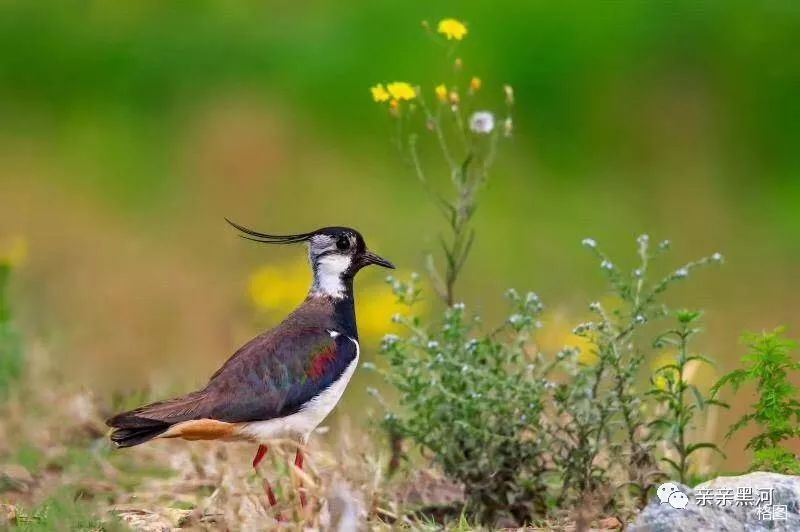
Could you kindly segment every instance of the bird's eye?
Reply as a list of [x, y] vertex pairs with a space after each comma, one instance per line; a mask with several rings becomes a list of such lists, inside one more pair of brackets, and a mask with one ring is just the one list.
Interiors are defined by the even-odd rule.
[[348, 238], [344, 236], [342, 236], [337, 240], [336, 245], [337, 249], [343, 251], [349, 249], [350, 245], [350, 242]]

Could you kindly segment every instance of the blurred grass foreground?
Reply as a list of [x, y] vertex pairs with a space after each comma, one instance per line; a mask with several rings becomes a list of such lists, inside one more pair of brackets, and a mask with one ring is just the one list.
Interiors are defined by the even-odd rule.
[[[282, 318], [305, 294], [309, 274], [298, 249], [266, 249], [235, 239], [222, 220], [226, 216], [276, 232], [296, 232], [333, 224], [357, 227], [374, 247], [399, 265], [398, 280], [422, 272], [419, 316], [431, 319], [447, 309], [426, 257], [433, 255], [446, 293], [447, 261], [441, 259], [440, 234], [455, 258], [462, 250], [440, 220], [440, 204], [425, 199], [426, 187], [443, 195], [451, 178], [430, 134], [430, 116], [393, 113], [421, 105], [416, 87], [432, 111], [501, 109], [513, 86], [513, 125], [495, 111], [494, 132], [506, 132], [470, 222], [475, 235], [454, 285], [459, 298], [488, 325], [509, 319], [502, 295], [509, 287], [533, 288], [547, 305], [537, 316], [536, 351], [556, 354], [565, 344], [579, 348], [577, 362], [594, 368], [601, 359], [575, 325], [595, 318], [587, 300], [614, 311], [618, 301], [579, 242], [594, 237], [622, 272], [634, 267], [632, 240], [643, 233], [673, 240], [674, 255], [688, 259], [721, 249], [727, 264], [696, 283], [677, 283], [665, 300], [706, 311], [692, 350], [712, 355], [717, 365], [692, 368], [691, 382], [704, 391], [739, 363], [738, 332], [787, 325], [791, 335], [800, 329], [795, 291], [800, 253], [800, 55], [800, 7], [794, 2], [620, 2], [591, 4], [534, 2], [354, 3], [345, 8], [322, 1], [295, 5], [278, 2], [123, 3], [3, 0], [0, 11], [0, 521], [27, 530], [114, 529], [186, 526], [251, 530], [277, 524], [263, 506], [260, 480], [250, 472], [251, 447], [160, 442], [122, 453], [109, 449], [102, 420], [109, 412], [198, 387], [236, 347]], [[287, 519], [323, 528], [344, 518], [367, 519], [372, 527], [436, 528], [434, 510], [421, 517], [406, 510], [463, 503], [466, 493], [431, 462], [432, 457], [378, 424], [403, 395], [373, 373], [357, 372], [326, 433], [315, 438], [311, 474], [303, 481], [321, 502], [312, 515], [300, 515], [291, 495], [295, 472], [279, 452], [269, 465]], [[402, 335], [401, 305], [376, 272], [364, 272], [355, 287], [365, 361], [384, 371], [390, 364], [377, 354], [384, 334]], [[747, 428], [725, 443], [727, 459], [703, 459], [692, 475], [744, 470], [749, 464]], [[730, 410], [709, 410], [707, 422], [690, 436], [716, 442], [752, 402], [748, 391], [731, 398]], [[418, 162], [428, 170], [429, 184], [420, 183], [406, 144], [412, 127], [418, 134]], [[676, 357], [674, 349], [653, 354], [644, 365], [652, 372]], [[469, 528], [475, 520], [456, 514], [447, 526]]]

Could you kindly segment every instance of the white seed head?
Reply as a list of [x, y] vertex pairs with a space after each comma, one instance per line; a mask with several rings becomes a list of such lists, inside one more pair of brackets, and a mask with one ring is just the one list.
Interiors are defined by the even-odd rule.
[[495, 117], [491, 112], [485, 111], [477, 111], [470, 116], [469, 123], [469, 127], [471, 131], [477, 134], [488, 134], [492, 132], [495, 126]]

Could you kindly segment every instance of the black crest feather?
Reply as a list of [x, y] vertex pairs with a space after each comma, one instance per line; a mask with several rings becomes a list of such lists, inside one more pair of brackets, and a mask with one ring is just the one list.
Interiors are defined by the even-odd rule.
[[316, 233], [312, 232], [292, 235], [275, 235], [258, 232], [236, 223], [225, 217], [225, 219], [228, 223], [242, 233], [240, 236], [245, 239], [261, 243], [280, 244], [289, 244], [307, 241]]

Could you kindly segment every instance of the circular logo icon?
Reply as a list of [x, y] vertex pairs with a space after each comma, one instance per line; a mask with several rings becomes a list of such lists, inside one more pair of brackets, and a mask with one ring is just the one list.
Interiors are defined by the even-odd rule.
[[662, 504], [668, 502], [670, 495], [674, 493], [679, 491], [676, 484], [671, 482], [667, 482], [662, 484], [658, 487], [656, 492], [659, 499]]
[[668, 503], [674, 508], [679, 509], [684, 509], [688, 504], [689, 499], [687, 495], [679, 491], [676, 491], [671, 494], [668, 499]]

